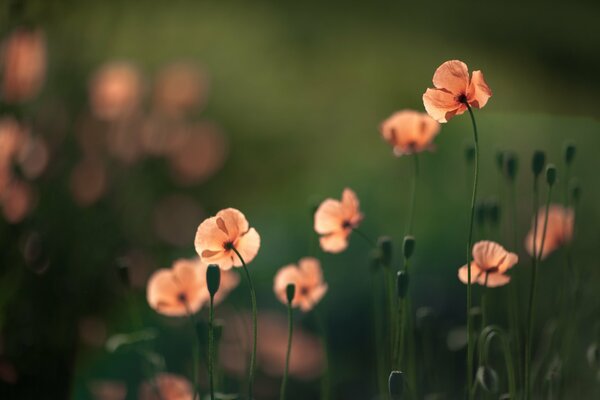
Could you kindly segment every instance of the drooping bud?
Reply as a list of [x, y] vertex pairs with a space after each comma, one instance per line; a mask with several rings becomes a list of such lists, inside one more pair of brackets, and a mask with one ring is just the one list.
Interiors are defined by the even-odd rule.
[[388, 387], [389, 393], [391, 400], [401, 400], [403, 396], [404, 388], [404, 376], [403, 372], [399, 371], [392, 371], [389, 376], [388, 383]]
[[515, 152], [510, 151], [506, 153], [504, 159], [504, 172], [506, 176], [510, 181], [514, 181], [516, 177], [518, 169], [518, 157]]
[[398, 271], [397, 276], [397, 280], [396, 284], [397, 288], [397, 294], [400, 299], [404, 299], [408, 290], [409, 280], [409, 276], [407, 272], [405, 271]]
[[477, 371], [476, 378], [481, 387], [486, 391], [490, 393], [497, 393], [499, 388], [499, 383], [498, 376], [494, 369], [490, 367], [484, 366], [480, 366]]
[[556, 168], [553, 164], [549, 164], [546, 169], [546, 180], [549, 186], [551, 186], [555, 184], [557, 176], [557, 172]]
[[539, 176], [543, 170], [546, 160], [545, 152], [538, 150], [534, 152], [532, 160], [532, 171], [535, 177]]
[[386, 236], [378, 237], [378, 247], [380, 251], [381, 263], [385, 266], [389, 266], [392, 261], [393, 247], [393, 243], [391, 238]]
[[404, 256], [407, 260], [411, 258], [414, 252], [416, 244], [415, 238], [412, 236], [405, 236], [403, 242], [403, 254]]
[[568, 165], [572, 164], [576, 154], [576, 147], [574, 143], [570, 142], [569, 142], [565, 144], [564, 149], [564, 159], [566, 164]]
[[286, 297], [289, 305], [290, 304], [291, 304], [295, 296], [295, 285], [290, 283], [286, 287]]
[[208, 290], [211, 297], [214, 297], [218, 290], [220, 285], [220, 281], [221, 275], [219, 265], [212, 264], [208, 266], [206, 274], [206, 278]]

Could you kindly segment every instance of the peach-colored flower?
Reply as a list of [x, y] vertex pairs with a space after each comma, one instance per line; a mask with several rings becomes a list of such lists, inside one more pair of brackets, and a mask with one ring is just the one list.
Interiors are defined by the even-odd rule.
[[77, 204], [83, 207], [92, 205], [94, 203], [104, 195], [108, 187], [108, 178], [105, 165], [99, 160], [92, 158], [86, 158], [76, 165], [71, 173], [69, 181], [69, 186], [74, 199]]
[[[563, 245], [571, 241], [573, 233], [574, 219], [574, 213], [572, 209], [568, 209], [558, 204], [553, 204], [549, 207], [548, 214], [548, 219], [544, 244], [541, 255], [542, 260], [548, 256], [548, 255]], [[536, 251], [539, 254], [542, 243], [542, 238], [546, 211], [544, 206], [538, 211], [537, 220]], [[533, 253], [533, 242], [534, 230], [533, 226], [534, 222], [532, 222], [532, 226], [525, 240], [525, 246], [527, 251], [531, 256]]]
[[42, 31], [37, 29], [33, 30], [25, 28], [19, 28], [10, 35], [3, 44], [0, 58], [0, 62], [2, 73], [2, 80], [1, 95], [4, 100], [11, 103], [16, 103], [26, 101], [36, 96], [40, 89], [44, 80], [46, 68], [46, 45], [45, 36]]
[[105, 65], [98, 70], [90, 81], [90, 98], [91, 108], [95, 116], [100, 119], [108, 121], [114, 121], [131, 115], [138, 107], [141, 100], [142, 84], [141, 78], [137, 69], [131, 64], [124, 62], [114, 62]]
[[323, 275], [319, 260], [311, 257], [306, 257], [299, 260], [298, 265], [292, 264], [283, 267], [279, 270], [274, 279], [274, 292], [281, 302], [287, 305], [287, 301], [286, 288], [288, 284], [295, 284], [295, 295], [292, 302], [292, 307], [298, 307], [305, 312], [310, 310], [318, 303], [328, 290], [328, 286], [323, 280]]
[[[490, 287], [496, 287], [505, 285], [510, 282], [510, 276], [504, 274], [518, 262], [518, 255], [507, 251], [500, 245], [491, 241], [480, 241], [473, 246], [472, 253], [473, 259], [471, 263], [471, 282]], [[468, 266], [466, 265], [459, 269], [458, 274], [459, 279], [464, 283], [468, 283]]]
[[127, 395], [127, 387], [124, 382], [113, 381], [109, 381], [106, 380], [102, 381], [94, 381], [89, 384], [89, 388], [94, 400], [124, 400]]
[[426, 114], [411, 110], [402, 110], [395, 113], [383, 122], [380, 127], [380, 131], [385, 141], [393, 147], [394, 153], [398, 156], [421, 152], [432, 148], [432, 141], [438, 133], [440, 129], [440, 124]]
[[139, 400], [192, 400], [194, 397], [194, 391], [190, 382], [186, 379], [177, 375], [166, 373], [160, 373], [151, 380], [142, 384], [139, 391]]
[[147, 300], [151, 308], [164, 315], [171, 316], [184, 316], [198, 311], [206, 301], [207, 297], [203, 289], [205, 286], [205, 279], [202, 275], [196, 260], [181, 259], [176, 261], [171, 269], [160, 269], [153, 273], [149, 279], [147, 285]]
[[17, 180], [13, 180], [5, 189], [0, 199], [4, 216], [7, 221], [11, 223], [17, 223], [23, 220], [31, 211], [34, 207], [35, 202], [33, 189], [28, 183]]
[[157, 78], [154, 95], [154, 102], [157, 110], [162, 114], [170, 117], [179, 118], [189, 111], [203, 102], [206, 96], [208, 82], [207, 78], [203, 72], [193, 65], [181, 62], [177, 62], [167, 66], [160, 73]]
[[473, 108], [483, 108], [492, 95], [491, 91], [484, 80], [483, 73], [478, 70], [473, 72], [471, 78], [469, 78], [469, 72], [466, 64], [458, 60], [452, 60], [444, 63], [435, 71], [433, 78], [433, 83], [436, 88], [428, 88], [423, 95], [423, 100], [425, 108], [429, 115], [439, 122], [443, 123], [448, 121], [453, 117], [464, 113], [467, 109], [467, 104]]
[[348, 242], [348, 238], [354, 228], [358, 227], [363, 217], [359, 208], [359, 201], [355, 193], [350, 189], [346, 188], [343, 192], [341, 201], [329, 198], [323, 201], [318, 208], [314, 216], [314, 228], [317, 233], [321, 235], [320, 242], [322, 249], [327, 252], [338, 253], [346, 249]]
[[242, 262], [236, 254], [234, 248], [239, 252], [246, 264], [250, 263], [257, 254], [260, 246], [260, 237], [258, 233], [254, 228], [250, 228], [249, 224], [244, 215], [238, 210], [232, 208], [228, 208], [218, 212], [215, 216], [204, 220], [198, 227], [195, 239], [195, 247], [198, 254], [206, 264], [217, 264], [223, 270], [227, 270], [233, 267], [242, 267]]

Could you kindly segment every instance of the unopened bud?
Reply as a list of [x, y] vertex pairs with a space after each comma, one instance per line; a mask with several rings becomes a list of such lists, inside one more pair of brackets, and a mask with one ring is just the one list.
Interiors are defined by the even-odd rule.
[[499, 388], [499, 383], [498, 376], [495, 370], [490, 367], [480, 366], [477, 371], [476, 376], [478, 382], [482, 388], [486, 391], [490, 393], [497, 393]]
[[532, 171], [535, 177], [539, 176], [543, 170], [545, 164], [546, 158], [545, 153], [542, 151], [538, 150], [534, 152], [532, 160]]
[[389, 393], [391, 400], [401, 400], [403, 396], [404, 388], [404, 376], [403, 372], [399, 371], [392, 371], [389, 376], [388, 383], [388, 387]]
[[415, 238], [412, 236], [405, 236], [403, 242], [403, 254], [404, 256], [407, 260], [411, 258], [414, 252], [416, 244]]
[[295, 296], [295, 285], [293, 284], [288, 284], [286, 287], [286, 297], [289, 305], [290, 304], [291, 304]]
[[517, 154], [511, 151], [506, 153], [504, 159], [504, 171], [506, 176], [509, 180], [514, 181], [518, 170], [518, 159]]
[[564, 154], [565, 164], [570, 165], [573, 161], [575, 157], [576, 153], [576, 147], [574, 143], [570, 142], [565, 144], [564, 150]]
[[557, 176], [557, 172], [556, 168], [553, 164], [549, 164], [546, 169], [546, 180], [549, 186], [551, 186], [555, 184]]
[[214, 297], [218, 290], [220, 285], [220, 269], [218, 265], [212, 264], [208, 266], [206, 274], [206, 278], [208, 290], [211, 298]]
[[397, 276], [397, 294], [400, 299], [404, 299], [408, 290], [409, 280], [409, 276], [407, 272], [405, 271], [398, 271]]
[[385, 266], [389, 266], [392, 261], [393, 247], [393, 243], [391, 237], [383, 236], [378, 239], [378, 247], [380, 251], [381, 263]]
[[570, 183], [570, 193], [572, 200], [576, 203], [578, 203], [580, 199], [581, 195], [581, 187], [577, 179], [572, 179]]

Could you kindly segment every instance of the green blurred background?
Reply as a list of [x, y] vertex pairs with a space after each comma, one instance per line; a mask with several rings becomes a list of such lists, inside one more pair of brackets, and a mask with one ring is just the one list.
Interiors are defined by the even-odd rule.
[[[378, 123], [401, 108], [423, 109], [421, 97], [438, 65], [449, 59], [462, 59], [473, 69], [482, 69], [494, 94], [486, 108], [476, 112], [482, 149], [481, 198], [498, 198], [503, 218], [500, 231], [476, 231], [476, 238], [491, 237], [509, 246], [504, 186], [494, 162], [498, 150], [515, 150], [521, 159], [518, 181], [519, 233], [524, 238], [532, 218], [530, 156], [539, 148], [563, 171], [562, 146], [567, 139], [576, 143], [578, 151], [573, 173], [581, 183], [583, 194], [578, 216], [575, 262], [582, 275], [574, 354], [563, 367], [563, 398], [593, 399], [600, 395], [599, 371], [589, 366], [585, 351], [598, 338], [600, 278], [597, 247], [600, 240], [598, 196], [599, 102], [600, 41], [599, 2], [380, 2], [376, 3], [229, 1], [28, 1], [23, 2], [21, 18], [45, 29], [48, 46], [48, 72], [41, 96], [22, 110], [23, 118], [36, 121], [36, 130], [43, 136], [48, 129], [40, 115], [60, 116], [65, 138], [46, 172], [35, 184], [39, 192], [37, 209], [21, 224], [0, 223], [1, 261], [0, 325], [3, 357], [13, 365], [19, 378], [13, 383], [0, 382], [1, 398], [36, 399], [92, 398], [90, 382], [105, 380], [127, 382], [129, 398], [134, 398], [142, 374], [138, 356], [109, 354], [102, 345], [81, 339], [81, 320], [92, 318], [106, 337], [139, 329], [128, 310], [133, 301], [142, 312], [143, 326], [157, 328], [161, 334], [155, 344], [170, 371], [187, 375], [192, 338], [186, 325], [157, 316], [146, 304], [143, 286], [127, 293], [117, 277], [118, 259], [132, 250], [145, 254], [153, 268], [167, 267], [178, 257], [194, 255], [192, 232], [187, 245], [175, 246], [160, 239], [153, 228], [153, 210], [158, 201], [170, 193], [189, 195], [201, 205], [204, 217], [230, 206], [242, 210], [262, 236], [262, 246], [251, 266], [258, 292], [259, 309], [286, 313], [272, 293], [272, 278], [278, 268], [307, 255], [315, 241], [310, 212], [315, 203], [326, 197], [338, 197], [346, 186], [357, 191], [365, 217], [362, 230], [371, 236], [392, 235], [399, 250], [406, 221], [412, 172], [411, 158], [396, 158], [378, 134]], [[181, 60], [201, 64], [211, 78], [207, 106], [194, 112], [190, 119], [216, 122], [229, 140], [229, 154], [223, 168], [202, 184], [187, 186], [174, 183], [160, 158], [111, 167], [110, 193], [90, 207], [78, 207], [69, 191], [69, 173], [81, 155], [74, 136], [78, 118], [87, 111], [88, 79], [99, 66], [113, 60], [127, 60], [137, 65], [148, 83], [165, 64]], [[469, 120], [464, 115], [443, 126], [434, 152], [423, 155], [415, 221], [417, 244], [411, 287], [413, 309], [430, 310], [429, 335], [417, 332], [421, 398], [460, 398], [463, 389], [464, 349], [448, 349], [448, 333], [464, 325], [465, 286], [456, 279], [457, 268], [463, 264], [468, 220], [469, 176], [463, 152], [472, 135]], [[333, 399], [376, 399], [375, 365], [371, 329], [369, 247], [354, 235], [349, 250], [339, 255], [316, 253], [322, 262], [330, 290], [319, 310], [326, 316], [330, 342]], [[557, 251], [542, 265], [536, 342], [539, 350], [549, 321], [557, 317], [557, 292], [563, 284], [564, 249]], [[41, 272], [25, 263], [20, 252], [23, 236], [40, 231], [50, 265]], [[290, 398], [318, 398], [318, 379], [307, 382], [292, 379]], [[524, 313], [529, 262], [521, 244], [518, 281]], [[493, 290], [493, 321], [505, 325], [505, 288]], [[248, 307], [244, 280], [228, 300], [242, 309]], [[4, 34], [14, 25], [5, 3], [0, 18]], [[310, 315], [296, 318], [309, 332], [316, 329]], [[541, 382], [552, 361], [539, 358]], [[555, 199], [563, 201], [562, 181]], [[278, 385], [274, 377], [264, 385]]]

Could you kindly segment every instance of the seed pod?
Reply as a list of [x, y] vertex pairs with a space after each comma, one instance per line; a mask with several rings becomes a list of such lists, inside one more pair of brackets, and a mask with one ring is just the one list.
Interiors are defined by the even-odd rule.
[[403, 254], [404, 256], [407, 260], [411, 258], [414, 252], [416, 244], [415, 238], [412, 236], [405, 236], [403, 242]]
[[392, 371], [389, 376], [388, 383], [388, 387], [389, 393], [391, 400], [401, 400], [403, 396], [404, 388], [404, 376], [403, 372], [399, 371]]
[[291, 304], [295, 296], [295, 285], [293, 284], [288, 284], [286, 287], [286, 297], [289, 304]]
[[211, 298], [216, 294], [219, 288], [220, 284], [220, 269], [218, 265], [212, 264], [208, 266], [206, 274], [206, 278], [208, 290]]
[[393, 247], [393, 243], [391, 237], [383, 236], [378, 239], [378, 247], [380, 251], [381, 263], [385, 266], [389, 266], [392, 261]]
[[406, 295], [408, 289], [409, 281], [409, 276], [407, 272], [405, 271], [398, 271], [397, 276], [397, 294], [400, 299], [404, 299]]
[[490, 393], [497, 393], [499, 389], [498, 375], [495, 370], [490, 367], [484, 366], [480, 366], [477, 371], [476, 376], [478, 382], [482, 388], [486, 391]]
[[545, 153], [542, 151], [538, 150], [534, 152], [532, 160], [532, 171], [535, 177], [539, 176], [543, 170], [545, 164], [546, 158]]
[[549, 186], [553, 186], [556, 181], [557, 176], [557, 172], [556, 168], [553, 164], [549, 164], [546, 169], [546, 180]]
[[572, 164], [576, 154], [576, 147], [574, 143], [570, 142], [569, 142], [565, 144], [564, 149], [564, 155], [565, 163], [568, 165]]

